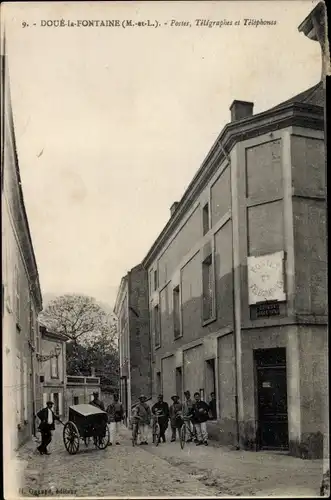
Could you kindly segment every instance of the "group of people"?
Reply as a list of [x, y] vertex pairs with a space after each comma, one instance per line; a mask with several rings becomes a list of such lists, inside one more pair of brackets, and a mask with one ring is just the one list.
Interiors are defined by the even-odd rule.
[[[208, 445], [207, 420], [216, 418], [216, 403], [215, 394], [211, 392], [211, 399], [209, 404], [201, 400], [200, 393], [196, 392], [192, 401], [190, 391], [184, 391], [185, 398], [183, 403], [180, 402], [180, 398], [176, 395], [171, 398], [173, 402], [170, 406], [163, 399], [162, 393], [158, 397], [158, 401], [150, 408], [147, 402], [147, 398], [143, 394], [139, 398], [139, 403], [133, 411], [133, 417], [138, 419], [139, 429], [140, 445], [148, 444], [148, 432], [150, 424], [154, 426], [157, 420], [160, 427], [160, 441], [166, 442], [165, 433], [170, 423], [172, 433], [171, 442], [176, 441], [176, 435], [180, 430], [181, 426], [185, 421], [188, 431], [187, 442], [194, 440], [197, 445]], [[98, 392], [93, 392], [93, 399], [90, 404], [99, 408], [107, 413], [110, 436], [110, 447], [114, 444], [119, 445], [119, 428], [120, 424], [124, 419], [124, 410], [117, 394], [113, 395], [113, 402], [108, 405], [106, 409], [104, 404], [99, 398]], [[50, 443], [52, 439], [52, 432], [55, 428], [55, 421], [60, 419], [53, 411], [54, 402], [48, 401], [46, 407], [39, 411], [37, 415], [40, 420], [39, 428], [42, 440], [37, 449], [40, 454], [49, 454], [47, 447]]]
[[150, 408], [146, 401], [146, 397], [142, 395], [139, 399], [139, 403], [134, 410], [134, 417], [138, 417], [140, 434], [140, 444], [148, 444], [147, 436], [148, 428], [152, 420], [152, 426], [154, 426], [157, 420], [160, 428], [160, 442], [166, 442], [165, 433], [170, 423], [172, 433], [171, 438], [171, 442], [176, 441], [176, 436], [184, 422], [185, 422], [188, 431], [187, 436], [187, 443], [194, 440], [197, 446], [202, 445], [208, 445], [207, 420], [216, 418], [216, 401], [215, 394], [211, 392], [211, 399], [209, 404], [202, 400], [199, 392], [194, 393], [194, 398], [192, 401], [190, 391], [184, 391], [185, 400], [182, 404], [178, 395], [171, 396], [173, 402], [170, 406], [164, 401], [162, 393], [158, 397], [158, 401]]

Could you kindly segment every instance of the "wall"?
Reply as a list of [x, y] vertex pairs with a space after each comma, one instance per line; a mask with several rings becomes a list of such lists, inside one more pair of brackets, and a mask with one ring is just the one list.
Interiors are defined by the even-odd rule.
[[234, 338], [233, 333], [225, 336], [218, 338], [218, 370], [219, 386], [218, 397], [220, 421], [219, 427], [220, 429], [220, 433], [219, 440], [224, 444], [234, 444], [236, 440], [236, 403], [235, 399], [236, 395], [235, 378], [235, 359]]
[[175, 366], [175, 356], [171, 356], [161, 360], [161, 387], [164, 399], [169, 405], [171, 402], [171, 397], [175, 394], [176, 390]]
[[148, 276], [147, 272], [141, 265], [131, 270], [128, 277], [129, 283], [129, 320], [130, 342], [130, 359], [131, 397], [132, 404], [137, 402], [141, 393], [148, 397], [152, 396], [151, 381], [151, 355], [150, 357], [151, 344], [149, 322], [148, 295]]
[[204, 350], [202, 345], [200, 345], [183, 351], [183, 378], [184, 390], [189, 390], [193, 398], [194, 392], [198, 391], [204, 388]]

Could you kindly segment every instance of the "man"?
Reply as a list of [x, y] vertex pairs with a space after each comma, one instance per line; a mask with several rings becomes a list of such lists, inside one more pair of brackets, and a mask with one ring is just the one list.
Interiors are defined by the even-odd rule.
[[176, 440], [176, 429], [178, 430], [178, 434], [179, 434], [182, 421], [182, 405], [179, 400], [179, 396], [175, 395], [171, 397], [173, 403], [170, 407], [170, 421], [172, 433], [171, 442], [177, 441]]
[[89, 403], [92, 405], [99, 408], [104, 411], [105, 411], [104, 403], [99, 399], [99, 393], [97, 392], [93, 392], [93, 400]]
[[210, 419], [212, 420], [216, 420], [217, 418], [217, 413], [216, 404], [217, 406], [215, 394], [213, 391], [210, 395], [211, 399], [209, 403], [209, 407]]
[[[154, 404], [151, 411], [153, 416], [159, 416], [158, 421], [160, 428], [160, 440], [162, 439], [163, 443], [165, 443], [166, 442], [165, 433], [168, 427], [169, 415], [169, 407], [168, 403], [164, 402], [163, 399], [163, 395], [159, 394], [157, 403]], [[156, 419], [155, 417], [154, 421], [156, 424]]]
[[193, 414], [192, 420], [195, 425], [197, 436], [198, 441], [195, 445], [203, 445], [208, 446], [208, 441], [207, 424], [209, 409], [209, 405], [205, 402], [201, 400], [199, 391], [194, 394], [195, 401], [192, 408], [192, 416]]
[[120, 445], [118, 439], [120, 422], [124, 419], [124, 412], [123, 408], [122, 403], [119, 402], [119, 398], [118, 394], [114, 394], [114, 401], [107, 408], [108, 419], [110, 435], [110, 440], [109, 444], [110, 446], [116, 443], [116, 445]]
[[149, 406], [146, 402], [147, 398], [143, 395], [139, 396], [139, 403], [136, 408], [135, 415], [139, 420], [139, 427], [140, 433], [137, 435], [140, 439], [140, 445], [144, 444], [148, 445], [147, 434], [148, 436], [148, 426], [150, 425], [151, 417], [151, 411]]
[[[188, 390], [184, 392], [185, 399], [183, 405], [183, 416], [185, 420], [187, 427], [189, 431], [189, 434], [187, 438], [187, 442], [192, 442], [192, 437], [195, 436], [196, 432], [195, 427], [191, 419], [192, 419], [192, 410], [194, 402], [191, 398], [190, 391], [188, 391]], [[197, 442], [196, 438], [194, 442]]]
[[47, 447], [52, 440], [52, 430], [55, 430], [55, 420], [60, 421], [59, 416], [55, 415], [52, 409], [54, 403], [52, 401], [48, 401], [45, 408], [41, 409], [37, 414], [37, 415], [41, 422], [40, 423], [39, 428], [41, 435], [42, 440], [41, 445], [37, 447], [37, 449], [41, 455], [45, 454], [46, 456], [51, 454], [47, 451]]

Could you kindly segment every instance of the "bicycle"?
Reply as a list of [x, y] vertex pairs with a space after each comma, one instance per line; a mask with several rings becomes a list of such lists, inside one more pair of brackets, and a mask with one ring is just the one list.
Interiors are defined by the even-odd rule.
[[192, 440], [196, 438], [195, 433], [191, 431], [190, 427], [189, 427], [188, 423], [190, 420], [189, 418], [185, 417], [183, 419], [182, 425], [181, 425], [179, 434], [180, 439], [180, 443], [181, 449], [183, 449], [185, 445], [186, 441], [186, 433], [188, 430], [190, 438]]
[[155, 420], [153, 426], [153, 442], [157, 448], [158, 444], [159, 446], [160, 440], [161, 431], [160, 429], [159, 418], [161, 418], [165, 416], [162, 414], [155, 414], [154, 417]]
[[135, 420], [132, 424], [132, 445], [134, 448], [137, 444], [137, 440], [139, 432], [139, 421], [136, 416], [136, 418]]

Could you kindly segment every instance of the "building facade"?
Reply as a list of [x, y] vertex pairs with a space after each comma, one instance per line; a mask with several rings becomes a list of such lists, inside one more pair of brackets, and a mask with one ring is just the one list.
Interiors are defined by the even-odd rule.
[[101, 397], [100, 378], [93, 376], [70, 376], [68, 375], [66, 379], [66, 408], [68, 409], [70, 405], [82, 404], [86, 404], [90, 402], [93, 398], [93, 392], [98, 392], [100, 399]]
[[36, 399], [36, 403], [37, 411], [46, 406], [47, 401], [51, 400], [54, 404], [54, 411], [62, 417], [65, 415], [66, 375], [66, 337], [58, 333], [49, 332], [45, 327], [40, 327], [40, 347], [37, 351], [36, 355], [40, 385], [40, 389]]
[[[34, 431], [35, 397], [38, 385], [33, 347], [38, 341], [39, 334], [37, 318], [42, 308], [42, 300], [37, 266], [24, 203], [16, 144], [10, 93], [7, 59], [5, 55], [1, 55], [2, 96], [2, 163], [1, 167], [2, 195], [2, 315], [3, 341], [3, 425], [3, 438], [5, 465], [13, 456], [15, 450], [31, 437]], [[4, 40], [2, 40], [2, 54], [5, 54]]]
[[114, 312], [118, 320], [119, 349], [120, 357], [120, 394], [127, 419], [131, 412], [131, 408], [138, 401], [139, 395], [144, 394], [148, 399], [151, 395], [151, 346], [149, 322], [148, 276], [147, 272], [142, 265], [138, 265], [131, 270], [122, 280], [119, 288], [115, 305]]
[[323, 456], [323, 438], [326, 430], [325, 409], [328, 404], [326, 205], [324, 121], [324, 90], [322, 81], [312, 88], [265, 112], [253, 116], [253, 103], [234, 101], [231, 107], [231, 122], [225, 126], [179, 203], [173, 204], [169, 221], [143, 261], [149, 277], [149, 304], [151, 323], [153, 396], [162, 391], [167, 402], [175, 392], [182, 398], [184, 390], [198, 391], [206, 401], [213, 391], [217, 397], [217, 423], [209, 427], [224, 444], [232, 444], [248, 449], [275, 448], [286, 449], [293, 455], [309, 458]]

